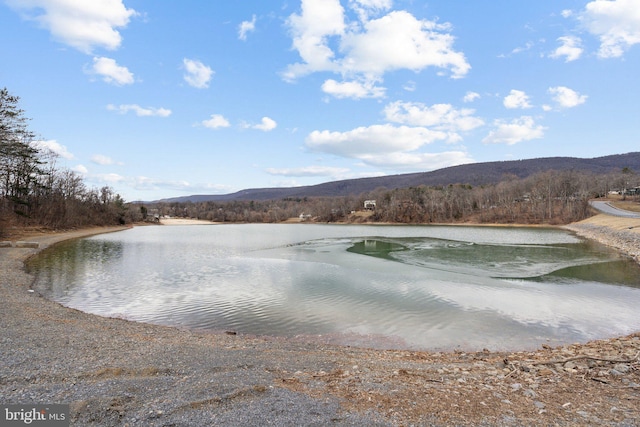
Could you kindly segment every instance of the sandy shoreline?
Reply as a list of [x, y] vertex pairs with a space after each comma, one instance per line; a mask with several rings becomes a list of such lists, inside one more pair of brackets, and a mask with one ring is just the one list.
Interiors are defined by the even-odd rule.
[[[383, 351], [297, 342], [290, 340], [201, 333], [94, 316], [60, 306], [28, 291], [32, 280], [23, 269], [23, 261], [41, 249], [62, 240], [116, 230], [103, 228], [27, 237], [27, 241], [38, 241], [40, 248], [0, 248], [0, 403], [71, 403], [72, 425], [143, 425], [147, 426], [254, 425], [502, 425], [640, 425], [640, 334], [529, 352], [440, 353], [405, 351]], [[640, 220], [618, 219], [600, 215], [567, 227], [577, 233], [617, 247], [631, 255], [640, 254]]]

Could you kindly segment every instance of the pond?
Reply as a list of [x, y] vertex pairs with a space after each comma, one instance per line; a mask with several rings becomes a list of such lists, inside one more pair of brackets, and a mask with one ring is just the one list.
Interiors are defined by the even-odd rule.
[[625, 334], [640, 330], [640, 265], [603, 246], [558, 229], [509, 227], [274, 224], [224, 225], [150, 226], [64, 242], [40, 253], [29, 261], [28, 268], [36, 277], [34, 289], [61, 304], [98, 315], [215, 332], [232, 331], [242, 334], [275, 336], [373, 348], [498, 350], [535, 348], [541, 344], [557, 345]]

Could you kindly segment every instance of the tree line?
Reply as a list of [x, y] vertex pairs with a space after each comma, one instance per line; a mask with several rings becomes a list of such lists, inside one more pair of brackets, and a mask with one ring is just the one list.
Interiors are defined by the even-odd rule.
[[[526, 178], [506, 176], [498, 183], [479, 186], [456, 184], [441, 186], [420, 186], [394, 189], [380, 188], [358, 195], [343, 197], [307, 197], [262, 201], [240, 201], [185, 203], [176, 202], [147, 205], [129, 205], [109, 187], [88, 188], [79, 174], [56, 165], [56, 154], [34, 143], [36, 136], [28, 127], [28, 120], [19, 106], [19, 97], [11, 95], [5, 87], [0, 90], [0, 236], [12, 225], [28, 225], [62, 229], [143, 221], [156, 216], [166, 216], [195, 218], [218, 222], [273, 223], [299, 218], [322, 222], [446, 223], [455, 222], [545, 224], [565, 224], [583, 219], [590, 215], [588, 201], [593, 198], [606, 196], [613, 189], [623, 190], [630, 185], [639, 186], [640, 180], [636, 173], [622, 166], [620, 172], [599, 174], [570, 170], [541, 172]], [[362, 214], [365, 200], [376, 200], [375, 208]]]
[[6, 87], [0, 90], [0, 235], [4, 235], [10, 226], [37, 226], [58, 229], [117, 224], [126, 222], [127, 208], [123, 199], [108, 186], [100, 188], [88, 188], [80, 175], [70, 170], [58, 167], [56, 163], [57, 155], [53, 152], [36, 143], [36, 135], [29, 128], [25, 112], [19, 106], [20, 98], [9, 93]]
[[[145, 212], [152, 211], [161, 216], [184, 217], [220, 222], [274, 223], [293, 218], [304, 220], [309, 217], [318, 222], [360, 222], [425, 223], [476, 222], [478, 223], [565, 224], [584, 219], [590, 215], [588, 200], [604, 196], [614, 189], [622, 190], [630, 182], [638, 182], [638, 176], [632, 171], [622, 167], [619, 173], [597, 174], [574, 170], [559, 171], [549, 170], [524, 178], [505, 176], [499, 183], [473, 187], [466, 184], [455, 184], [444, 186], [422, 186], [392, 189], [382, 188], [356, 196], [339, 197], [293, 198], [266, 201], [184, 202], [159, 203], [143, 207]], [[376, 200], [376, 206], [365, 215], [361, 215], [365, 200]]]

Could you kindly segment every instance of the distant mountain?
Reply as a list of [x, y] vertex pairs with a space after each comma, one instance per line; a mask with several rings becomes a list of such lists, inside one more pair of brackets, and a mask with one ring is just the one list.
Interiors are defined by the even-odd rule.
[[523, 160], [477, 163], [449, 167], [429, 172], [415, 173], [335, 181], [316, 185], [284, 188], [268, 188], [248, 189], [226, 195], [195, 195], [163, 199], [156, 202], [190, 202], [252, 200], [268, 200], [288, 198], [317, 197], [335, 197], [362, 194], [381, 187], [390, 189], [412, 187], [423, 185], [432, 186], [455, 184], [469, 184], [474, 186], [497, 183], [506, 175], [514, 175], [521, 179], [546, 170], [570, 170], [591, 172], [599, 174], [620, 171], [625, 167], [635, 172], [640, 172], [640, 152], [634, 152], [588, 159], [571, 157], [554, 157]]

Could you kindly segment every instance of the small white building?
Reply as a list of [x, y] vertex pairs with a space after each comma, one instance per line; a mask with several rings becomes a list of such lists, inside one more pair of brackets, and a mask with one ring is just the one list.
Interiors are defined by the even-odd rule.
[[364, 209], [369, 210], [375, 210], [376, 206], [376, 200], [365, 200], [364, 203]]

